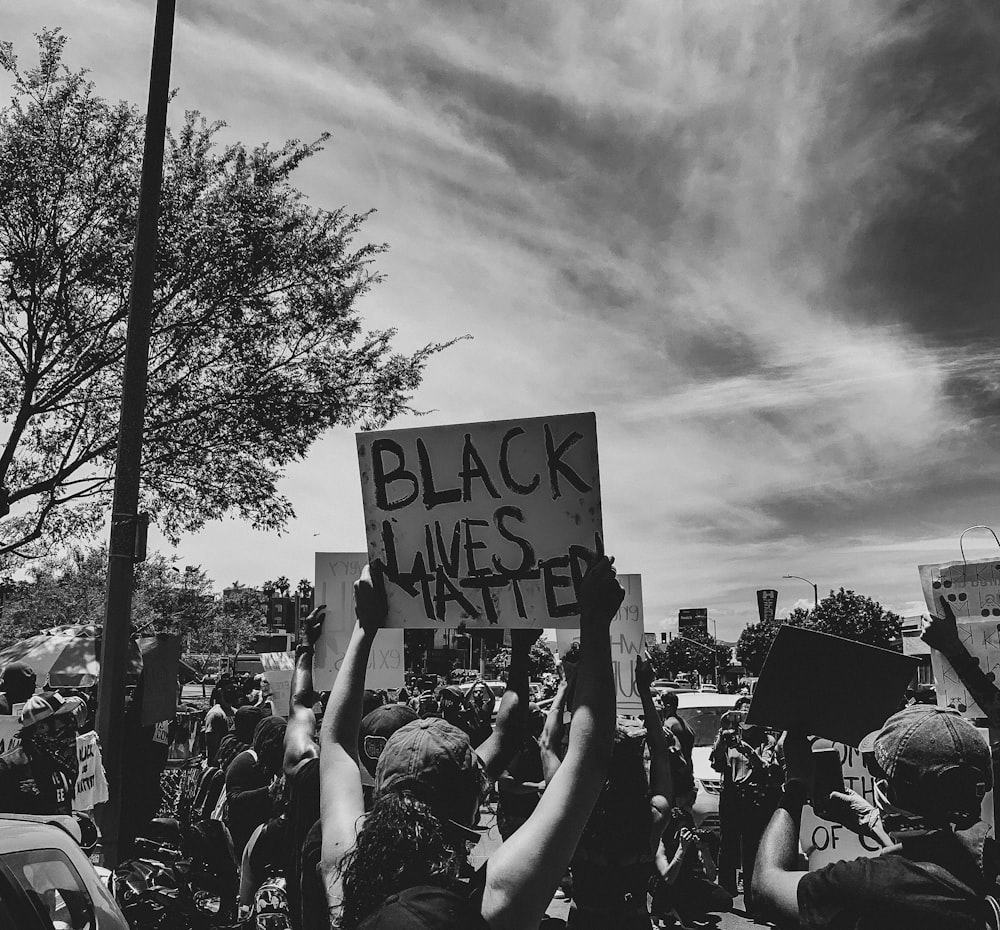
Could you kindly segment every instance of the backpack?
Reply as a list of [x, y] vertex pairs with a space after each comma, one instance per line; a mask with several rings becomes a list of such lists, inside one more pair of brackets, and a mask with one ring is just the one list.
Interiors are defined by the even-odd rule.
[[201, 774], [190, 811], [190, 818], [192, 823], [197, 823], [203, 820], [209, 819], [217, 804], [224, 787], [225, 776], [220, 768], [213, 766], [206, 768]]
[[[210, 819], [220, 821], [227, 821], [228, 817], [228, 797], [225, 782], [225, 775], [221, 781], [223, 782], [222, 787], [216, 804], [210, 816]], [[245, 750], [252, 755], [254, 762], [257, 762], [258, 758], [257, 752], [253, 749]]]

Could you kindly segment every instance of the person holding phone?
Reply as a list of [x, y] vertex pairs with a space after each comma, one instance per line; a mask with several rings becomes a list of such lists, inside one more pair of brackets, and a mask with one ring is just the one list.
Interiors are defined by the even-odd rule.
[[744, 725], [745, 712], [733, 710], [723, 715], [720, 731], [710, 757], [712, 767], [723, 775], [719, 812], [721, 841], [719, 859], [719, 884], [735, 898], [737, 891], [736, 871], [742, 868], [744, 907], [749, 914], [754, 911], [753, 874], [759, 841], [780, 797], [781, 768], [773, 745], [764, 727]]

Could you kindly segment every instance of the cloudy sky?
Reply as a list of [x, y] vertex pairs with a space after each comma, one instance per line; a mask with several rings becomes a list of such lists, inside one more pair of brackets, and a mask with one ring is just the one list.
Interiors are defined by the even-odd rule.
[[[229, 137], [251, 143], [334, 134], [325, 151], [302, 166], [297, 182], [317, 207], [378, 208], [366, 232], [391, 248], [379, 263], [387, 278], [363, 303], [369, 325], [398, 327], [400, 348], [471, 334], [432, 363], [416, 402], [430, 424], [594, 410], [598, 419], [606, 542], [622, 570], [642, 573], [648, 630], [659, 628], [682, 607], [707, 606], [726, 637], [755, 617], [755, 588], [779, 588], [779, 616], [812, 591], [784, 573], [867, 592], [903, 614], [919, 610], [918, 562], [958, 558], [958, 534], [969, 524], [999, 523], [996, 472], [1000, 402], [996, 311], [1000, 274], [1000, 13], [988, 2], [866, 0], [583, 0], [570, 4], [464, 0], [197, 3], [179, 0], [172, 75], [174, 125], [188, 108], [228, 122]], [[183, 541], [177, 551], [183, 564], [200, 564], [219, 582], [311, 577], [314, 550], [362, 550], [364, 534], [353, 434], [346, 429], [327, 436], [282, 484], [299, 516], [280, 540], [225, 521]], [[90, 68], [100, 94], [145, 105], [154, 0], [33, 1], [6, 5], [4, 34], [29, 61], [34, 31], [59, 24], [69, 37], [68, 62]], [[989, 552], [980, 533], [966, 552]]]

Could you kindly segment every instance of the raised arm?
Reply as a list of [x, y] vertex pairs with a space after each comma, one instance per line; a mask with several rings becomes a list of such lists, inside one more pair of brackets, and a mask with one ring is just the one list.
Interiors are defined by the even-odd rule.
[[529, 691], [530, 649], [541, 633], [541, 629], [511, 629], [511, 659], [508, 671], [507, 686], [498, 711], [496, 725], [492, 734], [476, 750], [491, 781], [496, 780], [505, 769], [522, 746], [526, 731], [526, 724], [530, 699]]
[[636, 658], [635, 675], [635, 684], [642, 703], [647, 742], [650, 755], [650, 799], [654, 814], [654, 830], [658, 827], [661, 831], [674, 801], [674, 789], [671, 772], [668, 741], [663, 729], [651, 692], [651, 685], [654, 674], [652, 666], [641, 655]]
[[385, 621], [387, 606], [381, 572], [376, 570], [374, 578], [367, 565], [359, 581], [355, 583], [355, 604], [358, 620], [348, 645], [345, 657], [329, 698], [321, 729], [320, 753], [322, 845], [321, 866], [332, 920], [338, 914], [343, 901], [340, 868], [343, 858], [355, 845], [360, 820], [365, 812], [357, 749], [362, 714], [365, 676], [371, 649], [377, 631]]
[[797, 869], [799, 850], [799, 831], [802, 812], [812, 775], [812, 751], [810, 743], [804, 735], [786, 734], [783, 739], [786, 770], [786, 778], [781, 799], [765, 830], [760, 843], [753, 876], [753, 884], [756, 898], [779, 923], [796, 926], [799, 919], [797, 892], [798, 883], [806, 872]]
[[302, 641], [297, 648], [291, 690], [288, 723], [285, 734], [283, 768], [284, 774], [289, 775], [300, 761], [316, 757], [319, 751], [316, 739], [316, 719], [313, 707], [317, 699], [313, 687], [313, 669], [315, 645], [320, 635], [325, 617], [325, 605], [318, 605], [302, 622]]
[[575, 690], [576, 702], [566, 756], [527, 822], [490, 857], [481, 912], [492, 930], [516, 930], [537, 925], [569, 863], [604, 784], [613, 747], [615, 719], [615, 697], [610, 650], [609, 625], [624, 598], [624, 590], [617, 581], [611, 560], [605, 557], [599, 541], [597, 553], [589, 553], [588, 568], [581, 586], [581, 655]]
[[987, 717], [991, 728], [1000, 727], [1000, 691], [983, 670], [975, 656], [970, 655], [958, 637], [956, 617], [946, 597], [941, 597], [942, 616], [932, 615], [922, 633], [922, 639], [948, 659], [963, 684]]
[[551, 782], [562, 761], [561, 755], [564, 724], [564, 715], [569, 686], [569, 678], [564, 678], [560, 683], [549, 709], [539, 742], [540, 753], [544, 779], [547, 784]]

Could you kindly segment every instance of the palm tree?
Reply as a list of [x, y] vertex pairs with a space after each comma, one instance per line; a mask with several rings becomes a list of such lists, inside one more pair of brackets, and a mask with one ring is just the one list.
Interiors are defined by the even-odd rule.
[[283, 596], [287, 596], [290, 589], [290, 582], [287, 576], [282, 575], [277, 578], [275, 585], [278, 591], [282, 593]]

